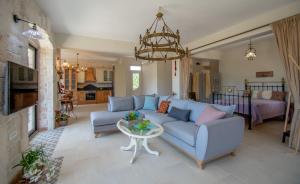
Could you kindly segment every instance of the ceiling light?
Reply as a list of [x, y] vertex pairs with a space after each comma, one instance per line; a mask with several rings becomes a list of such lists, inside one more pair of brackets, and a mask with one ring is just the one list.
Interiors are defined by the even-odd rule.
[[30, 28], [22, 33], [22, 35], [23, 35], [29, 38], [34, 39], [43, 39], [43, 35], [42, 34], [38, 29], [36, 23], [31, 22], [20, 18], [16, 15], [14, 13], [13, 18], [16, 24], [17, 23], [20, 21], [26, 22], [26, 23], [30, 24]]
[[250, 39], [249, 47], [246, 51], [245, 56], [247, 59], [251, 61], [255, 59], [256, 57], [256, 51], [253, 47], [252, 42], [251, 44], [251, 40]]
[[136, 59], [145, 60], [149, 62], [156, 61], [170, 61], [180, 59], [184, 57], [188, 53], [188, 49], [184, 50], [180, 43], [180, 35], [178, 29], [175, 34], [166, 23], [163, 17], [163, 12], [162, 14], [160, 10], [157, 14], [155, 19], [151, 26], [147, 29], [144, 36], [140, 35], [139, 40], [140, 45], [138, 50], [135, 46], [135, 55]]
[[66, 69], [69, 68], [70, 64], [68, 62], [67, 63], [65, 59], [62, 64], [62, 67]]

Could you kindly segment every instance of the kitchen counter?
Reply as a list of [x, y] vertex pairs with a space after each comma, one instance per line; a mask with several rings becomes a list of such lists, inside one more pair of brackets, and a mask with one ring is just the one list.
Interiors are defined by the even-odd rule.
[[108, 97], [112, 95], [112, 93], [111, 88], [104, 88], [106, 89], [88, 90], [78, 90], [77, 92], [78, 104], [92, 104], [103, 103], [107, 103], [108, 101]]

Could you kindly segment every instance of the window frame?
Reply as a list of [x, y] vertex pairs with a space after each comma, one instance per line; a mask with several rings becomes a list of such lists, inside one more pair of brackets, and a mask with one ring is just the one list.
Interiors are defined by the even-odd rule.
[[[131, 85], [132, 91], [135, 91], [139, 89], [140, 87], [140, 83], [141, 83], [140, 79], [141, 77], [141, 73], [137, 71], [132, 71], [132, 76], [131, 74], [132, 80], [131, 78], [132, 83], [132, 87]], [[132, 77], [136, 74], [138, 74], [138, 86], [135, 90], [134, 87], [134, 80], [133, 82], [134, 78]]]

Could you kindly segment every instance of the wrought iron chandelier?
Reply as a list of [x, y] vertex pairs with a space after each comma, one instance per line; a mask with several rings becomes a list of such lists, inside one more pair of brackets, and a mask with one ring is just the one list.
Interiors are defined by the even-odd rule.
[[256, 57], [256, 51], [253, 47], [252, 42], [251, 44], [251, 40], [250, 39], [249, 47], [246, 51], [245, 56], [247, 59], [251, 61], [255, 59]]
[[163, 17], [163, 13], [158, 12], [155, 19], [150, 28], [146, 29], [146, 32], [144, 36], [140, 35], [139, 40], [140, 45], [138, 50], [135, 46], [135, 55], [136, 59], [145, 60], [149, 62], [158, 61], [170, 61], [174, 60], [181, 59], [188, 54], [188, 48], [186, 48], [186, 52], [183, 48], [180, 43], [180, 35], [178, 29], [175, 34], [166, 23]]

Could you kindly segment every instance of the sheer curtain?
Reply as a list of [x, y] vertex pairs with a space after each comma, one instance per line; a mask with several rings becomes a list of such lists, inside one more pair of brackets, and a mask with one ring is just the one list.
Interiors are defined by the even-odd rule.
[[189, 93], [188, 95], [189, 91], [189, 87], [190, 81], [189, 83], [190, 77], [190, 73], [191, 57], [189, 56], [184, 57], [180, 62], [181, 64], [181, 78], [182, 94], [182, 98], [184, 99], [188, 99], [189, 97]]
[[[279, 52], [282, 58], [282, 62], [283, 62], [289, 88], [294, 100], [295, 109], [294, 114], [292, 119], [290, 137], [289, 142], [289, 146], [293, 148], [297, 147], [297, 142], [299, 134], [300, 122], [300, 72], [295, 65], [295, 64], [299, 65], [300, 63], [300, 14], [294, 16], [275, 22], [272, 25], [273, 29], [276, 39]], [[291, 60], [293, 59], [295, 63]]]

